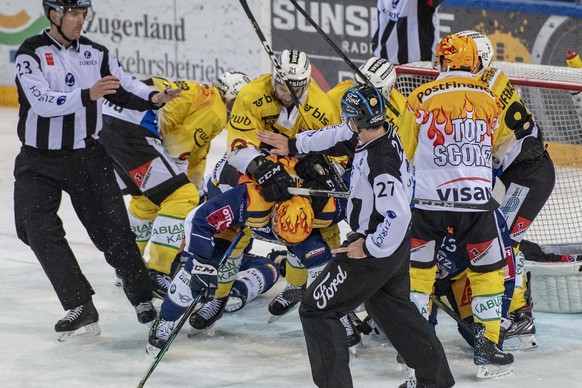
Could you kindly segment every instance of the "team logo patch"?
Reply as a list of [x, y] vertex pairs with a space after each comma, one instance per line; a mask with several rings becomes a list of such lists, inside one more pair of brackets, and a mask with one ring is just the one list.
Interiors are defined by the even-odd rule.
[[67, 73], [67, 74], [65, 77], [65, 81], [67, 85], [67, 86], [72, 87], [75, 83], [75, 78], [73, 74], [71, 73]]
[[52, 53], [45, 53], [45, 59], [47, 63], [47, 65], [52, 66], [54, 66], [55, 65], [53, 55]]
[[58, 106], [59, 105], [63, 105], [66, 101], [66, 96], [62, 96], [58, 97], [56, 102]]
[[305, 254], [305, 258], [308, 259], [325, 252], [325, 247], [320, 247], [313, 250], [312, 250]]
[[532, 222], [532, 221], [524, 218], [520, 216], [521, 217], [518, 217], [512, 228], [510, 235], [513, 240], [519, 240], [519, 237], [523, 235], [528, 229]]
[[467, 249], [470, 261], [475, 264], [485, 257], [490, 250], [492, 246], [493, 240], [476, 244], [467, 244]]
[[231, 144], [231, 150], [235, 151], [243, 148], [247, 148], [248, 146], [247, 142], [243, 139], [237, 138], [236, 140], [235, 138]]
[[206, 219], [207, 223], [211, 226], [218, 232], [222, 231], [229, 227], [232, 223], [234, 219], [234, 215], [232, 210], [229, 205], [227, 205], [211, 213]]
[[92, 55], [90, 51], [86, 50], [84, 53], [84, 57], [87, 59], [90, 59]]
[[132, 179], [139, 188], [143, 187], [151, 174], [152, 161], [150, 161], [129, 172]]

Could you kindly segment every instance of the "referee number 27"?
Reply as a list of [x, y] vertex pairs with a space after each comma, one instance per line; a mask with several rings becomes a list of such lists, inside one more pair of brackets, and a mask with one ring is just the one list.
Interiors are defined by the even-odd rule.
[[378, 198], [387, 197], [388, 195], [393, 196], [394, 192], [394, 182], [392, 181], [389, 181], [385, 182], [379, 182], [375, 184], [380, 188], [380, 191], [378, 195]]

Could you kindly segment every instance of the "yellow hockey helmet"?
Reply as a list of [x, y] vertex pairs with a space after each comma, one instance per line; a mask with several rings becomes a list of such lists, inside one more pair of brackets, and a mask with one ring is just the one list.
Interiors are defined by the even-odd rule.
[[274, 233], [288, 243], [295, 244], [302, 242], [310, 235], [313, 228], [314, 214], [309, 198], [297, 196], [293, 196], [291, 199], [275, 204], [272, 215], [272, 225]]
[[456, 70], [460, 70], [472, 72], [479, 64], [479, 58], [476, 44], [472, 38], [469, 35], [459, 36], [451, 34], [444, 37], [439, 43], [436, 48], [436, 53], [441, 71]]

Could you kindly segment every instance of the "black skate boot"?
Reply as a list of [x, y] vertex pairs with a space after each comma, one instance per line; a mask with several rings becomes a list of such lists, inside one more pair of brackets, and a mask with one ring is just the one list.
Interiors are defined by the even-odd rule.
[[272, 314], [267, 323], [271, 323], [277, 320], [282, 316], [292, 311], [297, 307], [303, 296], [305, 289], [302, 287], [291, 285], [288, 282], [283, 291], [276, 296], [270, 303], [268, 307], [269, 313]]
[[474, 341], [475, 345], [474, 350], [474, 363], [479, 366], [477, 376], [477, 378], [485, 379], [497, 377], [510, 374], [514, 371], [512, 365], [514, 358], [512, 354], [504, 352], [498, 349], [495, 343], [484, 336], [485, 326], [480, 323], [474, 323], [475, 336]]
[[[82, 336], [95, 336], [101, 334], [101, 331], [98, 324], [99, 316], [97, 311], [94, 306], [92, 300], [68, 311], [65, 317], [60, 320], [56, 323], [54, 328], [57, 333], [57, 338], [59, 342], [63, 342], [73, 337]], [[85, 328], [85, 333], [76, 333], [80, 328]]]
[[161, 272], [157, 271], [153, 269], [149, 269], [149, 274], [153, 288], [153, 293], [154, 297], [156, 297], [160, 299], [164, 299], [168, 292], [169, 287], [172, 281], [171, 277]]
[[425, 388], [426, 386], [422, 383], [418, 381], [417, 380], [415, 377], [409, 377], [409, 379], [405, 382], [403, 384], [399, 385], [399, 388]]
[[360, 333], [355, 330], [352, 324], [348, 313], [340, 318], [340, 320], [346, 330], [346, 334], [348, 345], [350, 349], [355, 346], [361, 342], [361, 337]]
[[228, 297], [223, 298], [215, 298], [204, 304], [200, 310], [195, 313], [190, 317], [189, 322], [194, 330], [190, 330], [189, 336], [197, 333], [198, 330], [212, 329], [214, 323], [222, 317], [224, 311], [228, 301]]
[[152, 323], [157, 318], [157, 312], [151, 300], [146, 302], [143, 302], [136, 306], [134, 306], [137, 316], [138, 321], [142, 324], [145, 324], [151, 327]]
[[149, 333], [148, 344], [146, 347], [146, 353], [151, 355], [155, 357], [163, 349], [167, 342], [171, 334], [174, 327], [175, 321], [167, 321], [161, 318], [156, 319], [151, 328]]

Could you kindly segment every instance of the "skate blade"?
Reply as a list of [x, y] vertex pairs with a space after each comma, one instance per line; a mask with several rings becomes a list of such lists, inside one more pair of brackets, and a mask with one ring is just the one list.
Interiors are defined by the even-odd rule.
[[161, 349], [158, 348], [148, 343], [146, 347], [146, 354], [153, 357], [157, 357], [157, 356], [161, 350]]
[[207, 336], [211, 336], [211, 337], [215, 335], [215, 331], [214, 324], [213, 324], [207, 328], [203, 329], [197, 329], [193, 327], [190, 327], [187, 337], [190, 338], [195, 337], [201, 334], [201, 333], [205, 333]]
[[512, 374], [513, 372], [513, 365], [498, 365], [489, 364], [485, 365], [479, 365], [476, 377], [479, 379], [489, 379], [496, 378]]
[[538, 343], [534, 334], [529, 334], [527, 335], [521, 335], [514, 337], [508, 338], [504, 341], [503, 345], [503, 349], [509, 351], [522, 350], [526, 351], [538, 349]]
[[278, 315], [271, 315], [269, 319], [268, 318], [268, 323], [272, 323], [278, 320], [282, 317], [288, 314], [293, 311], [299, 307], [299, 304], [296, 304], [286, 312], [284, 314]]
[[60, 332], [57, 333], [57, 340], [60, 342], [65, 342], [73, 340], [75, 341], [82, 340], [89, 340], [101, 334], [100, 328], [97, 322], [95, 322], [84, 326], [74, 331], [70, 331]]

